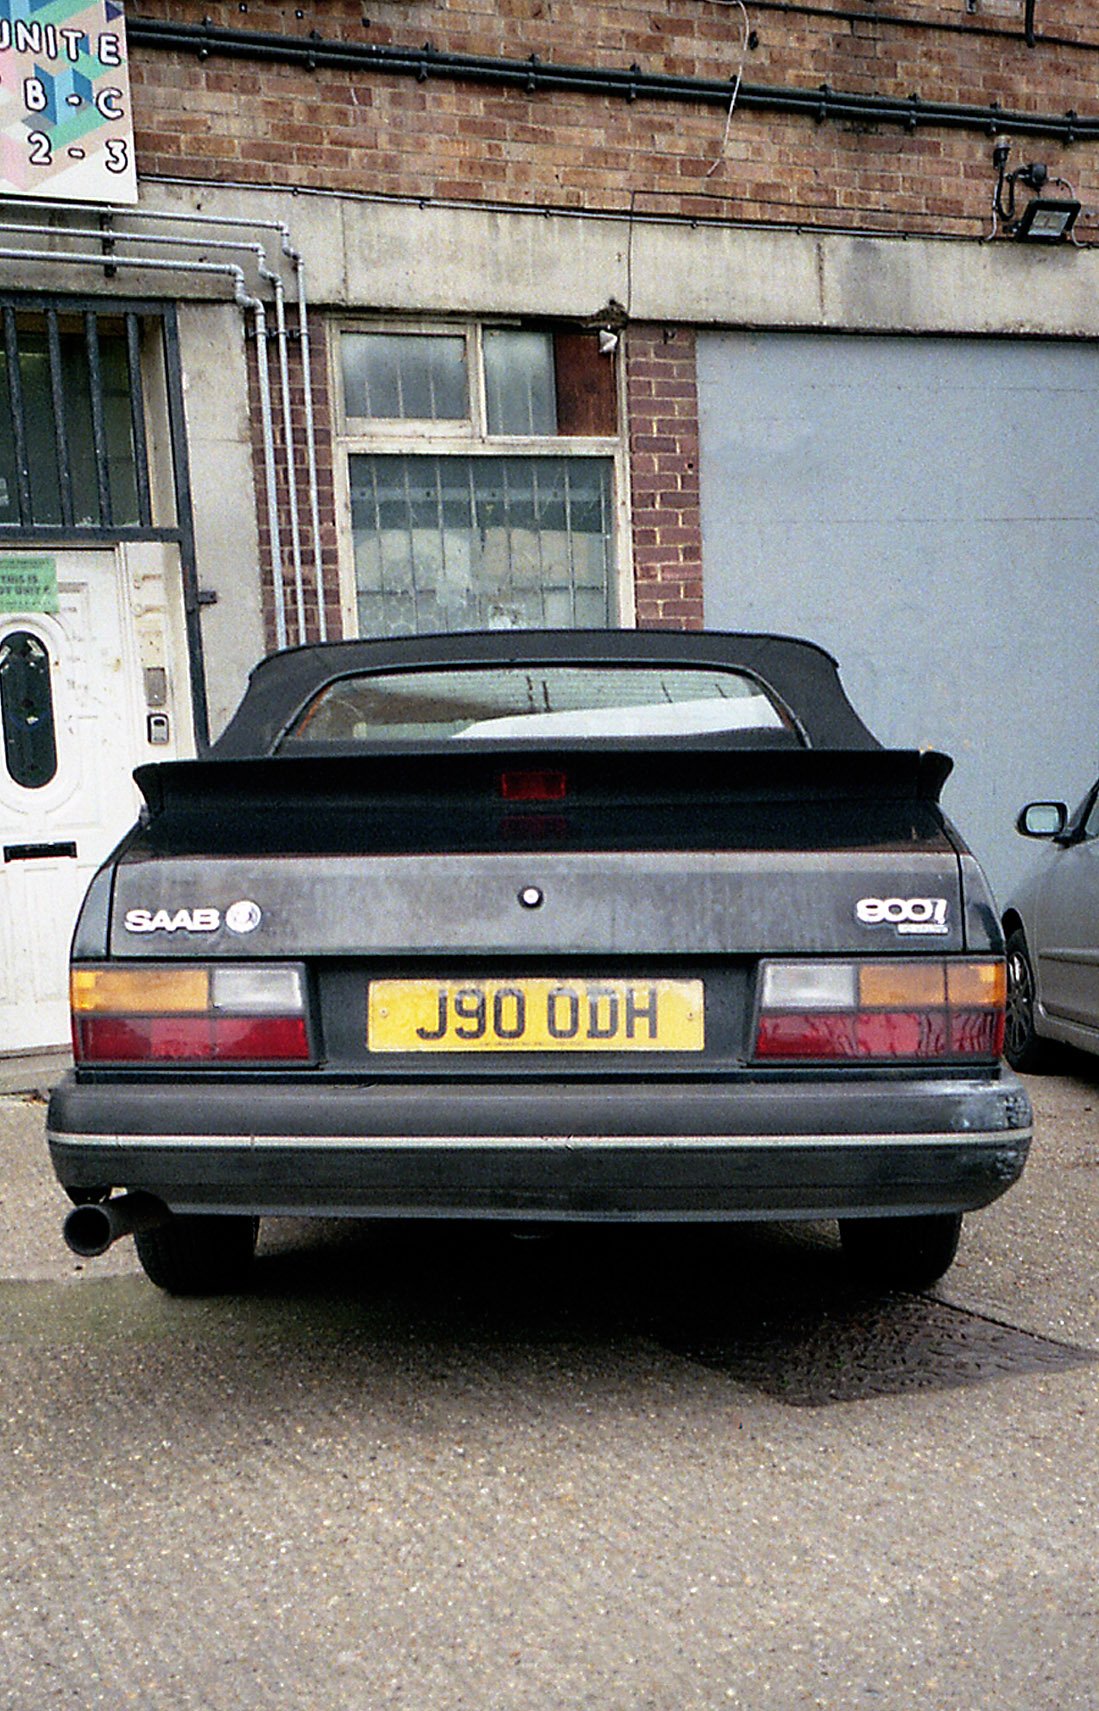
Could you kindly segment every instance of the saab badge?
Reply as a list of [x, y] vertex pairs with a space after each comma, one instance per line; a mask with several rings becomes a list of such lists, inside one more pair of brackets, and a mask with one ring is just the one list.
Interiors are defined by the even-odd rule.
[[250, 933], [258, 927], [262, 919], [262, 911], [254, 901], [245, 899], [232, 903], [225, 912], [224, 921], [227, 928], [235, 934], [242, 935]]

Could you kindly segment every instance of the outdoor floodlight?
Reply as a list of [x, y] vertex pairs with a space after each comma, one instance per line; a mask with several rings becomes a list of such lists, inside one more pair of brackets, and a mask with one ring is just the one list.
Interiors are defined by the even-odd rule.
[[[1070, 234], [1082, 206], [1076, 196], [1048, 197], [1043, 194], [1046, 185], [1051, 182], [1071, 191], [1072, 187], [1061, 179], [1050, 179], [1048, 167], [1042, 162], [1031, 162], [1008, 173], [1006, 169], [1011, 147], [1010, 141], [1000, 140], [993, 149], [993, 162], [998, 174], [993, 200], [994, 213], [1001, 221], [1005, 234], [1022, 241], [1058, 242]], [[1016, 214], [1016, 189], [1021, 184], [1035, 193], [1021, 213]]]
[[1012, 235], [1019, 240], [1056, 242], [1069, 235], [1082, 206], [1078, 200], [1066, 198], [1058, 199], [1036, 196], [1029, 203], [1018, 220]]

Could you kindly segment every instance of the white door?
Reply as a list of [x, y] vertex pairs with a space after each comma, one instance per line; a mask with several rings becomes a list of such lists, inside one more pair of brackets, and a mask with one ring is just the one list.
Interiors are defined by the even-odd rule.
[[[68, 1038], [67, 958], [74, 920], [89, 879], [135, 817], [140, 799], [131, 776], [134, 766], [190, 750], [190, 711], [178, 583], [171, 549], [143, 543], [136, 546], [25, 555], [47, 565], [46, 584], [56, 581], [58, 611], [0, 611], [0, 845], [0, 1053], [62, 1045]], [[20, 554], [4, 555], [3, 564], [18, 570]]]

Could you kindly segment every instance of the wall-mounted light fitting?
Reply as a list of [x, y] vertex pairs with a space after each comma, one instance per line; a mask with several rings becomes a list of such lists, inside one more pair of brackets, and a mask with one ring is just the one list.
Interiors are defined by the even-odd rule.
[[[1071, 189], [1063, 179], [1050, 179], [1048, 167], [1042, 162], [1032, 162], [1007, 173], [1011, 143], [1002, 139], [993, 148], [993, 162], [998, 174], [993, 201], [994, 210], [1006, 234], [1021, 241], [1057, 242], [1069, 236], [1081, 209], [1080, 201], [1073, 196], [1047, 196], [1043, 194], [1048, 183]], [[1035, 193], [1021, 212], [1016, 212], [1016, 191], [1019, 184]]]

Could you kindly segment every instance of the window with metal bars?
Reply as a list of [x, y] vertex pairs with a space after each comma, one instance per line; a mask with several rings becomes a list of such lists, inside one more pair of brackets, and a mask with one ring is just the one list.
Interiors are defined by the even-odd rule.
[[0, 531], [80, 530], [115, 535], [154, 527], [142, 374], [143, 317], [129, 309], [71, 308], [52, 302], [41, 307], [9, 301], [0, 305]]

